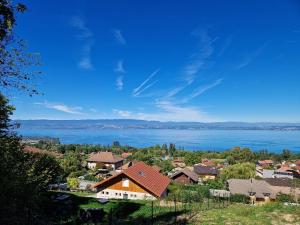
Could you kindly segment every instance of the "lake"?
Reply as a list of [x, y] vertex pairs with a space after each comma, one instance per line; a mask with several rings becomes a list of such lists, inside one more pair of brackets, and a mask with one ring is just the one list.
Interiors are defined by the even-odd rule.
[[259, 130], [183, 130], [161, 129], [31, 129], [19, 128], [18, 133], [24, 136], [43, 136], [56, 137], [60, 139], [61, 143], [68, 144], [100, 144], [105, 145], [112, 144], [113, 141], [118, 141], [123, 145], [129, 145], [137, 147], [143, 147], [152, 146], [157, 144], [170, 143], [175, 143], [177, 147], [182, 147], [187, 150], [212, 150], [221, 151], [235, 146], [248, 147], [254, 150], [268, 149], [271, 152], [278, 152], [287, 149], [294, 151], [300, 151], [300, 131]]

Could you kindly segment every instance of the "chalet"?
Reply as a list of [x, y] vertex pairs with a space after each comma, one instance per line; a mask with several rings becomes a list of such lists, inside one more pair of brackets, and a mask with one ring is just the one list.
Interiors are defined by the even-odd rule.
[[114, 199], [138, 199], [153, 200], [163, 198], [167, 196], [167, 188], [170, 182], [169, 178], [161, 174], [150, 166], [149, 166], [142, 162], [139, 162], [118, 174], [100, 182], [94, 185], [97, 191], [97, 198]]
[[169, 178], [175, 182], [185, 184], [193, 184], [198, 183], [198, 175], [194, 172], [188, 169], [184, 169], [176, 172]]
[[200, 164], [195, 164], [194, 167], [194, 172], [199, 175], [200, 178], [205, 181], [207, 180], [214, 179], [218, 176], [218, 171], [215, 167], [207, 166]]
[[89, 169], [102, 168], [107, 168], [115, 170], [116, 169], [120, 168], [123, 164], [123, 158], [119, 157], [117, 157], [110, 152], [97, 152], [99, 153], [95, 153], [91, 154], [87, 161], [88, 163], [88, 165], [87, 165]]

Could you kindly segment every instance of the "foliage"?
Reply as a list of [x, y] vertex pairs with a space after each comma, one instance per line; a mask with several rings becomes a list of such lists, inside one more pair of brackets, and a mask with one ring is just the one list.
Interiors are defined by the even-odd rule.
[[75, 177], [79, 174], [76, 172], [80, 172], [82, 169], [82, 159], [80, 154], [81, 153], [77, 152], [70, 151], [65, 154], [63, 159], [61, 161], [61, 166], [64, 172], [65, 177], [70, 175], [70, 173], [72, 177]]
[[276, 196], [276, 201], [281, 202], [295, 202], [294, 198], [293, 197], [293, 196], [285, 194], [281, 194], [283, 193], [279, 194]]
[[234, 194], [230, 196], [231, 203], [232, 202], [243, 203], [247, 203], [248, 199], [248, 196], [241, 194]]
[[68, 186], [72, 189], [74, 189], [78, 188], [79, 184], [79, 180], [77, 178], [69, 177], [67, 179]]
[[233, 178], [238, 179], [245, 179], [254, 178], [256, 173], [255, 172], [255, 164], [251, 163], [238, 163], [240, 164], [231, 165], [221, 170], [220, 175], [221, 180], [224, 182], [229, 179]]
[[4, 88], [14, 88], [18, 90], [23, 90], [29, 93], [31, 95], [38, 93], [31, 81], [33, 80], [36, 75], [40, 74], [40, 72], [32, 70], [32, 67], [40, 65], [40, 61], [39, 54], [35, 53], [36, 54], [26, 53], [26, 45], [24, 40], [20, 40], [15, 38], [13, 34], [13, 29], [16, 24], [16, 12], [23, 12], [26, 10], [26, 6], [22, 4], [18, 4], [14, 5], [11, 1], [5, 0], [0, 0], [0, 86]]

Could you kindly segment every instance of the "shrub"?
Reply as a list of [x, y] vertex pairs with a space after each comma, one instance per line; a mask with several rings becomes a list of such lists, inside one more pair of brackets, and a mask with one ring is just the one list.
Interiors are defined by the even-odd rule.
[[234, 194], [230, 196], [230, 198], [231, 202], [244, 203], [248, 202], [248, 196], [241, 194]]

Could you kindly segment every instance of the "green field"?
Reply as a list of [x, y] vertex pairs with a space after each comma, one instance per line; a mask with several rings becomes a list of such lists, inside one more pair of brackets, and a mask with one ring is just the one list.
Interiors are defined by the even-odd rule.
[[[96, 224], [109, 224], [112, 220], [112, 224], [128, 225], [135, 224], [151, 225], [156, 224], [168, 225], [175, 224], [187, 225], [210, 224], [224, 224], [228, 225], [232, 224], [247, 225], [289, 225], [300, 224], [300, 206], [285, 206], [280, 203], [272, 203], [261, 206], [252, 206], [238, 203], [222, 206], [221, 204], [211, 201], [209, 210], [206, 204], [201, 205], [188, 203], [186, 204], [177, 203], [177, 207], [175, 212], [174, 205], [167, 206], [161, 204], [157, 201], [153, 202], [153, 210], [151, 201], [135, 201], [111, 200], [105, 204], [100, 204], [95, 198], [87, 197], [90, 194], [79, 192], [71, 192], [71, 203], [67, 205], [59, 203], [62, 209], [72, 206], [69, 212], [65, 212], [65, 216], [61, 217], [61, 224], [68, 224], [72, 221], [76, 221], [77, 212], [81, 210], [96, 209], [104, 209]], [[55, 192], [52, 194], [56, 195], [60, 193]], [[152, 219], [153, 212], [153, 221]]]
[[224, 224], [228, 225], [232, 224], [247, 225], [296, 225], [300, 224], [300, 206], [285, 206], [279, 203], [272, 203], [262, 206], [254, 206], [239, 204], [235, 204], [223, 209], [214, 209], [202, 212], [196, 215], [190, 220], [188, 224], [201, 224], [205, 225], [212, 224], [220, 225]]

